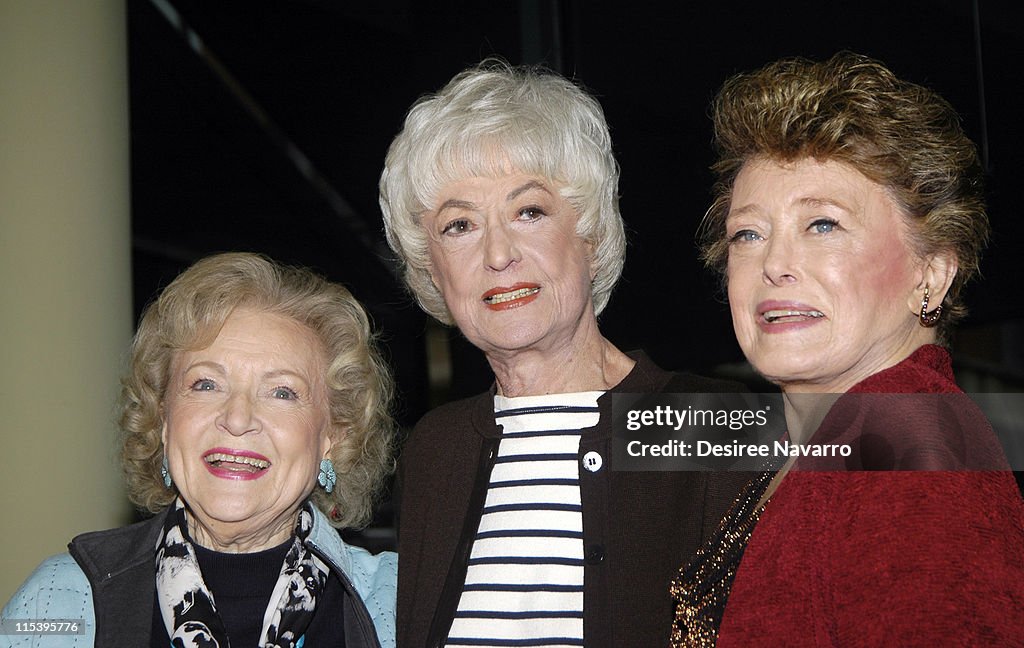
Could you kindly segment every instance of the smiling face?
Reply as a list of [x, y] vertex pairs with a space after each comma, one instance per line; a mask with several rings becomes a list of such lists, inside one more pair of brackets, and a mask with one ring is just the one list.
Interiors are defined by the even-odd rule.
[[299, 508], [313, 490], [321, 460], [330, 450], [328, 393], [325, 383], [326, 361], [324, 347], [310, 329], [284, 316], [244, 308], [233, 311], [212, 344], [203, 349], [179, 351], [172, 361], [164, 405], [165, 419], [163, 439], [172, 478], [189, 509], [193, 538], [203, 546], [226, 551], [254, 551], [278, 545], [290, 536]]
[[906, 218], [884, 189], [844, 163], [806, 159], [784, 165], [769, 160], [752, 160], [743, 167], [735, 182], [725, 231], [729, 241], [727, 271], [729, 301], [737, 339], [747, 358], [759, 372], [788, 391], [841, 393], [874, 373], [898, 363], [923, 344], [934, 341], [934, 331], [918, 326], [914, 309], [919, 306], [925, 265], [911, 249]]
[[524, 174], [512, 174], [495, 178], [473, 177], [447, 184], [441, 189], [432, 209], [422, 215], [421, 223], [428, 235], [432, 277], [461, 332], [489, 357], [531, 349], [556, 348], [597, 329], [590, 287], [593, 277], [589, 260], [589, 247], [576, 233], [577, 212], [560, 194], [557, 187], [542, 179]]

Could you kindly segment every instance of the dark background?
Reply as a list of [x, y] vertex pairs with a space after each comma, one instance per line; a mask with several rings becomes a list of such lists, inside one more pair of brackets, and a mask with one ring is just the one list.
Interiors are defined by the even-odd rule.
[[630, 236], [625, 274], [601, 321], [603, 333], [621, 349], [645, 348], [662, 367], [723, 375], [745, 375], [718, 283], [698, 263], [693, 233], [709, 201], [711, 150], [707, 105], [724, 78], [784, 56], [825, 57], [846, 48], [884, 60], [898, 75], [936, 89], [958, 109], [986, 164], [991, 220], [995, 234], [982, 268], [985, 277], [967, 290], [971, 314], [953, 343], [959, 377], [968, 390], [1015, 391], [1024, 386], [1024, 313], [1018, 255], [1024, 225], [1017, 210], [1024, 104], [1020, 90], [1024, 31], [1016, 3], [961, 0], [827, 2], [814, 1], [629, 3], [530, 0], [485, 2], [393, 0], [373, 4], [330, 0], [219, 1], [187, 0], [128, 0], [131, 91], [133, 270], [136, 315], [161, 287], [196, 259], [219, 250], [257, 250], [281, 261], [309, 266], [346, 285], [371, 311], [400, 384], [399, 420], [407, 427], [438, 401], [483, 391], [491, 380], [482, 356], [458, 336], [427, 321], [396, 279], [383, 238], [376, 187], [386, 150], [412, 101], [483, 58], [497, 54], [512, 63], [544, 63], [581, 83], [598, 97], [606, 111], [621, 168], [621, 209]]

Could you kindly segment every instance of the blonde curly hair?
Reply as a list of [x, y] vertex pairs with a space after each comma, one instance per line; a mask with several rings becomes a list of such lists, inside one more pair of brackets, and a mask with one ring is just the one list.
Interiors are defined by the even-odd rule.
[[213, 342], [231, 312], [243, 306], [288, 317], [312, 330], [328, 352], [327, 378], [331, 431], [346, 430], [344, 439], [335, 439], [330, 453], [339, 481], [331, 494], [316, 487], [311, 499], [336, 527], [357, 527], [369, 522], [382, 482], [393, 470], [394, 423], [389, 413], [393, 384], [389, 369], [380, 356], [367, 314], [345, 287], [325, 280], [306, 269], [281, 265], [262, 256], [248, 253], [225, 253], [204, 258], [183, 272], [146, 308], [131, 347], [130, 367], [122, 382], [120, 421], [123, 437], [121, 457], [130, 499], [141, 508], [156, 513], [170, 504], [178, 494], [174, 488], [165, 487], [160, 472], [164, 451], [161, 436], [163, 421], [162, 407], [173, 357], [182, 350], [201, 348]]

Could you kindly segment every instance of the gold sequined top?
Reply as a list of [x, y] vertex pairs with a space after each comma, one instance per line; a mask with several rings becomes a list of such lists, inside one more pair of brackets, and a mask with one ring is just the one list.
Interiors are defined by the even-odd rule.
[[670, 637], [671, 648], [710, 648], [715, 645], [726, 604], [736, 571], [753, 530], [764, 508], [757, 505], [775, 474], [775, 471], [765, 471], [748, 483], [723, 519], [717, 531], [699, 550], [692, 561], [681, 569], [671, 586], [670, 592], [675, 602], [675, 615]]

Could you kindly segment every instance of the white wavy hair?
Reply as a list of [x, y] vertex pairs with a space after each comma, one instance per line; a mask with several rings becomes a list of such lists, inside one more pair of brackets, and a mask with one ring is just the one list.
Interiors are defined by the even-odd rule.
[[604, 309], [621, 274], [625, 256], [625, 232], [618, 206], [618, 167], [613, 154], [608, 126], [599, 103], [578, 85], [542, 67], [513, 67], [504, 61], [489, 59], [456, 75], [444, 88], [415, 102], [407, 114], [403, 129], [391, 143], [379, 184], [379, 197], [387, 240], [401, 262], [405, 282], [423, 310], [445, 324], [454, 323], [442, 295], [431, 279], [427, 234], [418, 221], [421, 214], [429, 209], [444, 185], [470, 177], [501, 177], [513, 171], [549, 180], [578, 213], [576, 233], [592, 246], [591, 266], [595, 273], [591, 289], [596, 316]]

